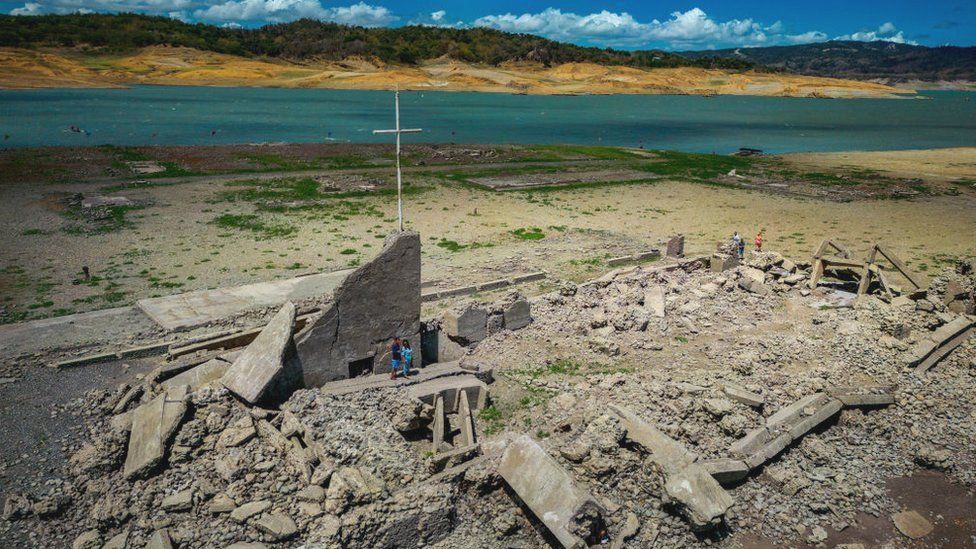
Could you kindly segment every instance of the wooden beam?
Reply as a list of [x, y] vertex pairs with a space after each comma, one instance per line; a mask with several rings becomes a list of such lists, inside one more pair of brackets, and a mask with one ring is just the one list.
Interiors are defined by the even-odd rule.
[[875, 249], [879, 252], [915, 287], [915, 289], [921, 289], [921, 285], [913, 275], [901, 261], [901, 260], [891, 253], [882, 248], [880, 244], [876, 244]]

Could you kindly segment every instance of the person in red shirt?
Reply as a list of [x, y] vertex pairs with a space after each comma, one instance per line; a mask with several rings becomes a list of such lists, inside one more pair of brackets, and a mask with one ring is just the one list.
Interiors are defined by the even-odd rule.
[[761, 252], [762, 245], [763, 239], [762, 230], [760, 230], [757, 234], [755, 240], [755, 242], [756, 250]]

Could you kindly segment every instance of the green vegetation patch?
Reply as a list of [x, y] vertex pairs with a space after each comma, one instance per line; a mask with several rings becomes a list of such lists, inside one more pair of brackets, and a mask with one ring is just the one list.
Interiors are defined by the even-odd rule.
[[267, 223], [261, 220], [257, 215], [249, 214], [223, 214], [212, 221], [211, 223], [222, 228], [242, 230], [253, 232], [264, 238], [279, 238], [293, 235], [297, 230], [294, 226], [281, 223]]
[[546, 237], [540, 228], [536, 227], [532, 227], [530, 228], [520, 228], [510, 231], [510, 233], [520, 240], [540, 240]]
[[451, 252], [459, 252], [466, 249], [475, 249], [492, 247], [495, 245], [491, 243], [474, 242], [467, 244], [461, 244], [455, 241], [441, 238], [436, 245]]

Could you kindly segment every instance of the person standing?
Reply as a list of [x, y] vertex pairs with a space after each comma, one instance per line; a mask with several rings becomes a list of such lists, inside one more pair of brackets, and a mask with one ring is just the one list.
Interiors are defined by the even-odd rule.
[[744, 258], [745, 243], [744, 239], [740, 239], [738, 245], [738, 256], [740, 260], [743, 260]]
[[405, 339], [403, 341], [401, 355], [402, 353], [402, 372], [404, 377], [408, 377], [412, 366], [412, 349], [409, 340]]
[[755, 242], [756, 250], [760, 252], [762, 251], [763, 236], [763, 230], [761, 229], [757, 234], [755, 240]]
[[732, 238], [732, 253], [734, 254], [738, 253], [739, 247], [742, 242], [742, 238], [737, 231], [735, 231]]
[[399, 337], [395, 337], [390, 347], [391, 361], [391, 379], [395, 379], [400, 366], [402, 355], [401, 341]]

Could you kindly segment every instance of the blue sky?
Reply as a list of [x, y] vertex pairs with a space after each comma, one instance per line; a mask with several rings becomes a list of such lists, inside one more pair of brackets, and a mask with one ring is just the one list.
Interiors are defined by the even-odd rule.
[[976, 45], [976, 0], [930, 0], [926, 2], [897, 0], [847, 0], [777, 1], [739, 0], [735, 2], [698, 0], [689, 2], [608, 0], [599, 2], [579, 0], [471, 0], [462, 3], [443, 0], [364, 0], [360, 1], [302, 0], [30, 0], [18, 1], [0, 0], [0, 11], [20, 15], [89, 11], [102, 12], [133, 11], [221, 25], [252, 27], [271, 22], [285, 22], [304, 17], [368, 26], [398, 26], [416, 24], [465, 27], [480, 26], [534, 34], [578, 44], [627, 49], [662, 48], [672, 50], [784, 45], [840, 39], [869, 41], [877, 40], [928, 45]]

